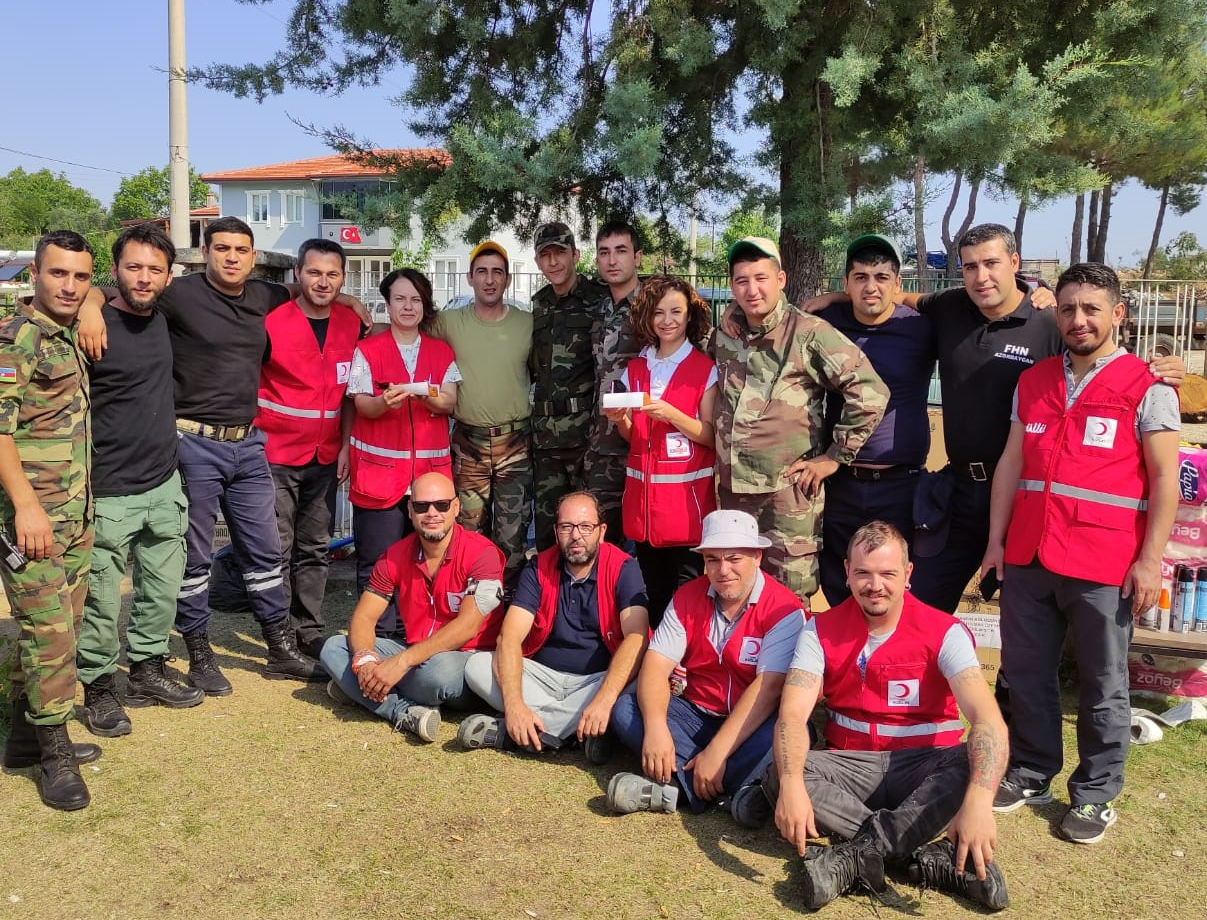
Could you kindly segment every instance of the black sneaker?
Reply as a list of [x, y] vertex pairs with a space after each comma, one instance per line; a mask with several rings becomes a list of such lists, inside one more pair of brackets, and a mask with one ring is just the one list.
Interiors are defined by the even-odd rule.
[[1038, 787], [1027, 786], [1003, 778], [993, 800], [993, 811], [999, 813], [1010, 813], [1025, 805], [1037, 806], [1051, 803], [1053, 799], [1050, 782]]
[[610, 736], [606, 731], [603, 735], [586, 737], [582, 743], [584, 757], [589, 764], [597, 766], [607, 764], [611, 758], [613, 750], [613, 744]]
[[917, 884], [962, 895], [993, 910], [1000, 910], [1009, 906], [1009, 900], [1004, 879], [996, 862], [990, 862], [986, 867], [986, 877], [984, 881], [978, 879], [973, 869], [971, 855], [966, 859], [964, 872], [957, 872], [955, 865], [955, 845], [951, 840], [946, 839], [922, 846], [915, 850], [908, 871], [911, 881]]
[[743, 827], [757, 829], [764, 827], [772, 814], [772, 806], [760, 782], [755, 782], [740, 787], [730, 800], [730, 813], [736, 823]]
[[1062, 837], [1071, 842], [1082, 844], [1093, 844], [1102, 840], [1107, 829], [1117, 821], [1117, 814], [1113, 808], [1111, 802], [1099, 804], [1084, 804], [1072, 806], [1060, 823], [1059, 830]]

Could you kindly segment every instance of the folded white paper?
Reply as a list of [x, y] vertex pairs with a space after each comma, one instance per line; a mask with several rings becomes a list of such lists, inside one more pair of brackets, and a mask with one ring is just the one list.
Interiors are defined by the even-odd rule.
[[646, 404], [648, 397], [644, 392], [622, 392], [620, 393], [601, 393], [601, 408], [606, 409], [631, 408], [641, 408]]
[[420, 382], [400, 384], [402, 391], [406, 393], [418, 396], [426, 396], [435, 397], [440, 395], [440, 390], [439, 386], [431, 383]]

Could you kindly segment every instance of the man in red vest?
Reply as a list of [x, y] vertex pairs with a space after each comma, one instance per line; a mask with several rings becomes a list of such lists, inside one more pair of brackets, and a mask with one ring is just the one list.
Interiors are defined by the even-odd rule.
[[599, 502], [588, 492], [573, 492], [561, 497], [553, 526], [556, 545], [538, 554], [522, 571], [512, 603], [505, 615], [495, 654], [480, 653], [469, 658], [465, 673], [466, 684], [504, 716], [474, 715], [462, 721], [457, 740], [466, 748], [519, 748], [530, 751], [560, 748], [573, 737], [583, 743], [588, 761], [601, 764], [607, 757], [606, 736], [615, 702], [636, 676], [649, 639], [647, 600], [641, 572], [636, 560], [614, 545], [603, 542], [607, 525], [600, 522]]
[[[906, 591], [913, 567], [903, 535], [890, 525], [876, 520], [857, 530], [849, 543], [846, 567], [851, 598], [811, 619], [803, 629], [786, 679], [774, 741], [774, 759], [760, 789], [775, 806], [776, 825], [804, 858], [802, 873], [806, 905], [814, 910], [862, 884], [878, 893], [885, 891], [884, 866], [908, 867], [911, 880], [964, 895], [994, 910], [1008, 906], [1005, 882], [994, 858], [996, 831], [991, 803], [1007, 760], [1007, 730], [977, 660], [971, 633], [953, 616], [923, 604]], [[824, 730], [827, 750], [811, 751], [808, 721], [822, 696], [829, 716]], [[827, 847], [806, 847], [807, 840], [822, 835], [844, 839]], [[744, 797], [759, 790], [756, 786], [735, 796], [735, 815]], [[964, 743], [961, 710], [971, 725]], [[931, 844], [945, 829], [947, 837]]]
[[[352, 614], [348, 636], [331, 636], [322, 647], [320, 662], [333, 679], [328, 683], [328, 695], [338, 702], [353, 701], [389, 721], [396, 730], [411, 732], [427, 743], [435, 741], [440, 727], [440, 704], [466, 709], [478, 702], [465, 683], [465, 664], [474, 650], [493, 649], [501, 621], [503, 553], [485, 537], [455, 524], [460, 509], [453, 482], [442, 473], [428, 472], [413, 481], [407, 507], [415, 531], [389, 547], [374, 566], [368, 586]], [[376, 627], [384, 610], [395, 597], [406, 642], [376, 635]]]
[[608, 806], [615, 812], [674, 811], [681, 791], [693, 813], [703, 812], [709, 803], [734, 793], [764, 769], [770, 759], [771, 736], [780, 693], [805, 615], [800, 600], [787, 588], [759, 570], [763, 552], [772, 542], [759, 534], [757, 520], [746, 512], [721, 510], [705, 516], [701, 544], [693, 549], [703, 555], [705, 573], [676, 591], [652, 640], [639, 675], [637, 689], [622, 696], [614, 709], [614, 730], [623, 743], [641, 757], [643, 774], [619, 773], [612, 778], [607, 791]]
[[1056, 318], [1067, 352], [1034, 365], [1019, 377], [1009, 438], [993, 480], [989, 542], [981, 571], [994, 570], [1002, 581], [1001, 622], [1003, 667], [1010, 674], [1010, 765], [993, 804], [997, 812], [1052, 802], [1051, 780], [1062, 768], [1061, 702], [1058, 669], [1067, 630], [1080, 674], [1077, 728], [1079, 763], [1067, 782], [1071, 806], [1060, 825], [1060, 835], [1075, 843], [1096, 844], [1117, 818], [1111, 802], [1123, 788], [1124, 766], [1130, 742], [1130, 711], [1127, 657], [1135, 616], [1157, 602], [1161, 586], [1161, 558], [1176, 514], [1180, 410], [1176, 390], [1153, 379], [1145, 362], [1116, 346], [1113, 333], [1126, 315], [1117, 275], [1106, 265], [1080, 262], [1058, 278]]
[[316, 659], [323, 645], [324, 623], [321, 610], [327, 575], [327, 553], [338, 482], [348, 477], [347, 433], [352, 413], [344, 411], [344, 398], [352, 356], [361, 333], [360, 319], [350, 307], [335, 303], [345, 277], [346, 257], [340, 244], [320, 238], [306, 240], [299, 248], [295, 272], [300, 290], [294, 299], [272, 311], [265, 320], [268, 342], [260, 376], [255, 423], [266, 435], [265, 449], [275, 488], [276, 518], [282, 549], [282, 568], [289, 573], [284, 583], [298, 648]]

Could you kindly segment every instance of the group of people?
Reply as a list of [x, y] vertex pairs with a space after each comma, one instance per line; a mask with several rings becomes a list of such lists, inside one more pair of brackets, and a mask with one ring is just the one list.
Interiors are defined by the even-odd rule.
[[[255, 280], [252, 230], [229, 216], [205, 228], [204, 272], [172, 280], [172, 244], [153, 226], [129, 227], [113, 246], [116, 289], [90, 294], [91, 250], [75, 233], [49, 233], [36, 249], [33, 301], [0, 326], [0, 519], [19, 557], [0, 572], [21, 631], [5, 767], [37, 766], [44, 803], [68, 811], [89, 804], [78, 766], [102, 755], [97, 744], [73, 744], [65, 731], [78, 680], [84, 684], [83, 723], [98, 736], [130, 733], [129, 706], [192, 706], [232, 691], [207, 637], [215, 517], [221, 508], [253, 613], [265, 634], [267, 677], [323, 681], [335, 701], [360, 705], [427, 743], [437, 739], [443, 705], [461, 711], [460, 746], [536, 752], [580, 744], [589, 763], [606, 764], [615, 740], [640, 757], [640, 771], [613, 775], [606, 800], [617, 813], [722, 807], [751, 828], [771, 821], [800, 850], [806, 903], [814, 909], [859, 886], [884, 891], [886, 869], [1000, 909], [1009, 901], [997, 862], [995, 813], [1052, 801], [1051, 781], [1063, 766], [1057, 665], [1067, 626], [1080, 667], [1079, 756], [1060, 833], [1073, 842], [1096, 843], [1114, 821], [1129, 736], [1126, 658], [1133, 614], [1157, 601], [1161, 553], [1176, 506], [1177, 395], [1180, 361], [1153, 368], [1116, 348], [1112, 332], [1124, 318], [1118, 279], [1105, 265], [1073, 265], [1044, 304], [1020, 280], [1013, 234], [996, 224], [972, 228], [960, 242], [964, 287], [922, 296], [901, 293], [901, 253], [890, 238], [867, 233], [848, 246], [843, 291], [793, 306], [775, 242], [747, 236], [728, 249], [733, 302], [714, 331], [708, 307], [686, 281], [666, 276], [638, 279], [642, 242], [631, 224], [609, 221], [595, 235], [598, 281], [579, 274], [574, 232], [560, 221], [539, 227], [533, 245], [545, 280], [530, 314], [508, 305], [509, 253], [489, 239], [470, 253], [470, 306], [437, 313], [423, 273], [400, 268], [381, 281], [390, 327], [366, 336], [364, 305], [342, 294], [346, 255], [330, 240], [302, 245], [291, 286]], [[1009, 727], [981, 673], [970, 633], [952, 614], [977, 569], [1002, 583], [1003, 672], [1009, 679]], [[348, 478], [360, 595], [346, 635], [328, 635], [321, 611], [336, 484]], [[927, 474], [929, 382], [939, 362], [948, 466]], [[117, 687], [119, 587], [130, 554], [134, 562], [126, 692]], [[186, 684], [164, 671], [173, 624], [190, 653]], [[821, 588], [831, 608], [814, 615], [809, 600]], [[812, 715], [824, 700], [823, 748]], [[526, 542], [535, 514], [536, 554]]]

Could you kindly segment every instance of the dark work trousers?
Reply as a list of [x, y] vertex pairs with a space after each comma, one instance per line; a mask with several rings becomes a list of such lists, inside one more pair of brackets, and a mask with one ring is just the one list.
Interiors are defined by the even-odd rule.
[[914, 569], [910, 580], [912, 593], [925, 603], [949, 613], [954, 613], [968, 584], [981, 565], [988, 541], [991, 481], [974, 481], [965, 477], [955, 476], [950, 501], [950, 529], [944, 549], [935, 556], [924, 557], [913, 554]]
[[1010, 763], [1006, 778], [1030, 787], [1042, 786], [1060, 772], [1063, 763], [1062, 718], [1059, 665], [1067, 629], [1072, 631], [1072, 647], [1080, 675], [1076, 732], [1079, 763], [1067, 781], [1071, 805], [1110, 803], [1121, 791], [1130, 740], [1130, 707], [1127, 656], [1134, 629], [1130, 598], [1122, 598], [1120, 587], [1056, 575], [1037, 563], [1026, 566], [1006, 565], [1001, 592], [1002, 669], [1009, 673], [1011, 714], [1010, 727]]
[[[353, 506], [353, 531], [356, 554], [356, 579], [358, 598], [367, 588], [374, 565], [391, 545], [414, 530], [407, 513], [407, 501], [405, 497], [397, 505], [383, 509], [367, 509]], [[379, 619], [376, 629], [377, 636], [398, 639], [401, 635], [401, 626], [395, 599], [391, 601]]]
[[291, 621], [299, 644], [303, 646], [323, 637], [325, 627], [322, 612], [328, 569], [328, 554], [337, 488], [336, 464], [321, 464], [316, 459], [302, 466], [270, 465], [275, 491], [277, 524], [282, 550], [283, 569], [287, 574], [284, 583]]
[[177, 604], [176, 627], [183, 636], [206, 631], [209, 618], [209, 584], [216, 519], [220, 508], [240, 563], [254, 619], [262, 625], [277, 623], [288, 618], [288, 606], [282, 574], [280, 539], [277, 530], [273, 481], [264, 450], [265, 434], [255, 427], [242, 441], [221, 441], [187, 433], [180, 433], [179, 467], [188, 501], [187, 562]]
[[636, 550], [635, 555], [642, 572], [648, 596], [650, 629], [656, 628], [661, 621], [665, 610], [677, 589], [703, 573], [703, 557], [686, 546], [657, 547], [640, 542], [635, 544]]
[[821, 587], [829, 606], [836, 606], [850, 596], [844, 564], [850, 539], [859, 528], [874, 520], [881, 520], [895, 526], [907, 540], [912, 540], [914, 493], [921, 474], [898, 475], [905, 473], [904, 467], [885, 471], [886, 478], [874, 481], [855, 478], [856, 474], [867, 475], [873, 471], [861, 470], [853, 472], [847, 465], [840, 465], [838, 470], [824, 481], [823, 543], [818, 558]]

